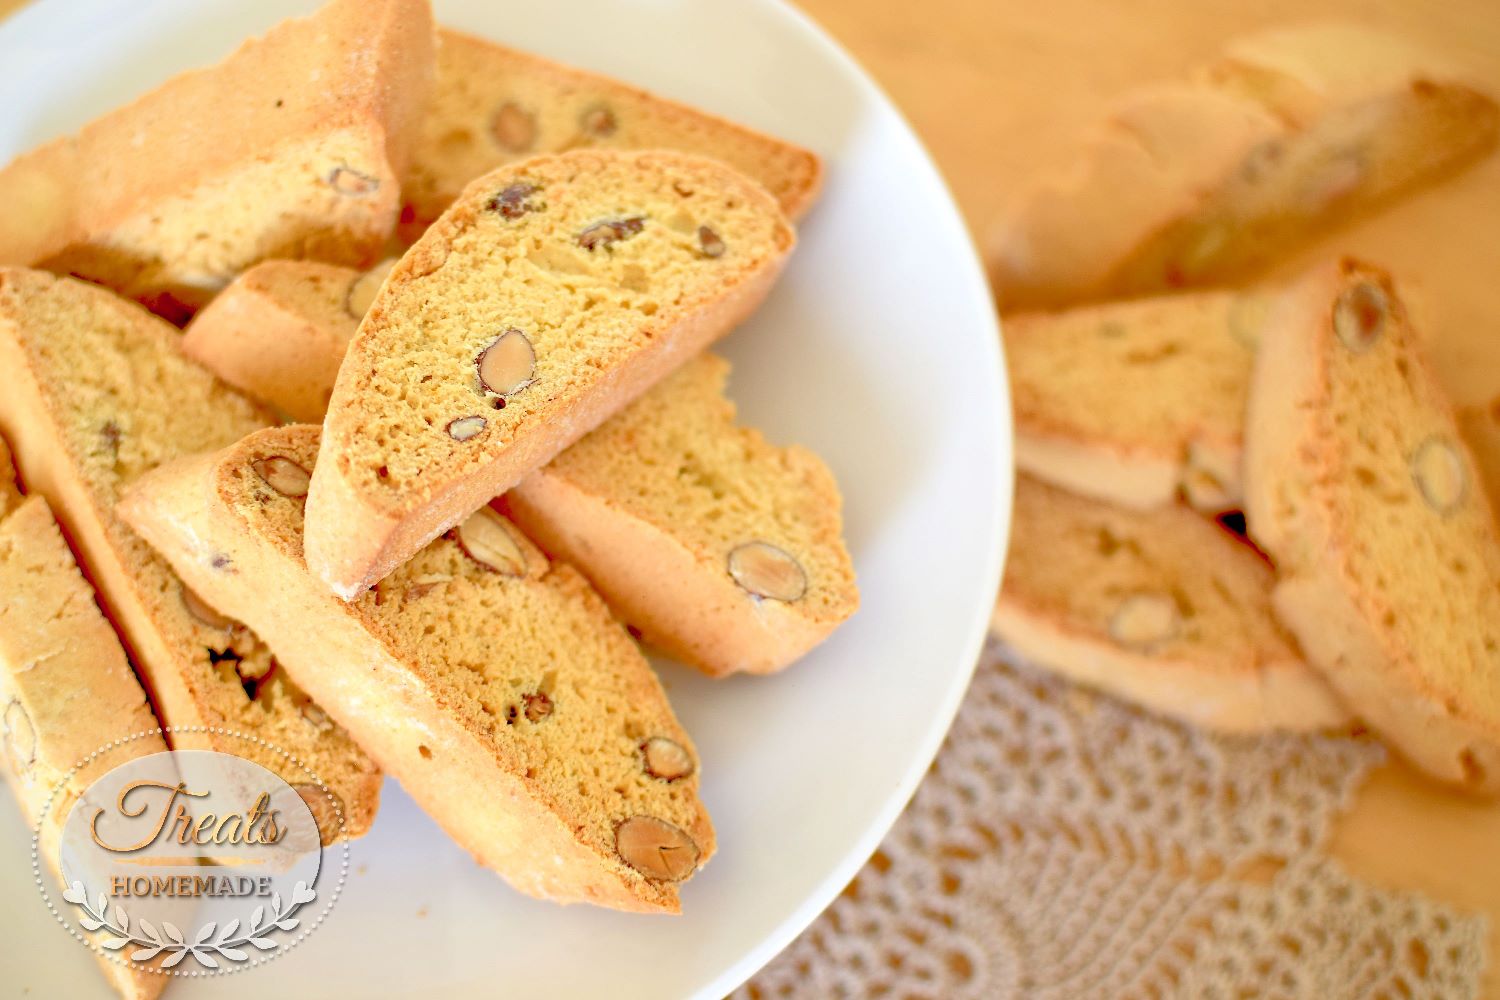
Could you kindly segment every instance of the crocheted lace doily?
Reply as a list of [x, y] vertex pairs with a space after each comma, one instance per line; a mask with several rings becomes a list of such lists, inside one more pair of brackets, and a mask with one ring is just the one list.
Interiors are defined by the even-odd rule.
[[798, 940], [735, 995], [741, 998], [1036, 998], [1040, 1000], [1153, 997], [1476, 998], [1485, 960], [1486, 923], [1419, 896], [1380, 891], [1350, 879], [1322, 852], [1331, 822], [1384, 752], [1371, 741], [1288, 735], [1252, 739], [1212, 737], [1085, 691], [1027, 667], [994, 646], [987, 650], [944, 750], [900, 821], [858, 878]]

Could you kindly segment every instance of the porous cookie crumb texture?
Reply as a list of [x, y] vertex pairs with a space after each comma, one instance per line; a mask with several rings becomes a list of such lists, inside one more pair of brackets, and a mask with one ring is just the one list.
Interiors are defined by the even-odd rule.
[[1018, 479], [1011, 549], [991, 628], [1022, 654], [1070, 678], [1166, 714], [1218, 731], [1318, 730], [1347, 726], [1350, 720], [1323, 680], [1304, 660], [1296, 644], [1274, 619], [1270, 602], [1273, 574], [1265, 560], [1245, 541], [1209, 519], [1178, 505], [1140, 512], [1082, 498], [1023, 475]]
[[192, 320], [181, 341], [182, 350], [228, 383], [295, 420], [314, 421], [322, 419], [344, 354], [389, 264], [368, 272], [308, 261], [275, 261], [261, 262], [236, 279]]
[[[0, 361], [7, 373], [6, 392], [0, 395], [0, 426], [10, 441], [28, 490], [47, 499], [75, 545], [111, 617], [119, 627], [165, 725], [216, 726], [254, 733], [301, 758], [328, 783], [343, 803], [347, 832], [353, 836], [369, 828], [378, 801], [379, 775], [368, 759], [277, 667], [267, 648], [247, 629], [215, 613], [213, 606], [188, 591], [167, 565], [115, 515], [115, 504], [126, 485], [164, 461], [228, 444], [270, 422], [266, 414], [179, 354], [177, 332], [159, 319], [99, 287], [37, 271], [0, 268]], [[268, 749], [253, 758], [296, 783], [307, 776]], [[216, 738], [184, 735], [177, 745], [215, 748]], [[227, 554], [220, 561], [223, 573], [238, 572]], [[232, 751], [244, 755], [246, 747], [237, 741]]]
[[1031, 475], [1084, 496], [1144, 511], [1174, 502], [1180, 497], [1210, 514], [1232, 509], [1240, 502], [1244, 410], [1258, 332], [1272, 297], [1264, 291], [1179, 294], [1050, 312], [1022, 312], [1004, 317], [1007, 365], [1011, 381], [1018, 465]]
[[1010, 308], [1050, 305], [1218, 282], [1246, 275], [1306, 239], [1473, 161], [1492, 147], [1500, 124], [1498, 105], [1431, 55], [1399, 39], [1356, 25], [1321, 25], [1270, 31], [1240, 39], [1188, 80], [1149, 87], [1130, 94], [1081, 143], [1068, 169], [1025, 190], [994, 229], [990, 252], [992, 276], [1003, 303]]
[[1247, 428], [1246, 509], [1249, 532], [1278, 565], [1274, 608], [1352, 709], [1412, 761], [1436, 777], [1473, 791], [1500, 792], [1500, 548], [1494, 514], [1449, 403], [1439, 387], [1390, 276], [1372, 265], [1345, 259], [1318, 268], [1288, 295], [1266, 328], [1254, 376]]
[[335, 386], [309, 504], [308, 565], [346, 599], [360, 593], [435, 537], [542, 465], [750, 314], [770, 289], [796, 238], [774, 201], [754, 182], [713, 161], [667, 152], [580, 151], [530, 160], [479, 178], [391, 271], [353, 340]]
[[[499, 513], [485, 506], [352, 603], [341, 602], [309, 574], [301, 559], [305, 500], [268, 482], [266, 469], [298, 467], [316, 476], [318, 429], [302, 426], [259, 432], [227, 450], [168, 466], [137, 485], [123, 506], [126, 517], [214, 602], [274, 639], [276, 655], [458, 841], [523, 892], [560, 901], [585, 901], [626, 910], [677, 911], [677, 885], [713, 853], [714, 833], [698, 797], [698, 757], [643, 656], [578, 573], [548, 559]], [[244, 572], [225, 575], [212, 565], [214, 552], [227, 551]]]
[[[777, 199], [786, 215], [798, 219], [811, 205], [821, 186], [822, 166], [817, 156], [809, 151], [599, 75], [586, 72], [446, 29], [439, 31], [436, 84], [404, 181], [403, 231], [413, 240], [478, 176], [503, 165], [537, 155], [581, 148], [668, 149], [719, 159], [762, 185]], [[710, 250], [719, 236], [711, 231], [706, 236]]]
[[435, 36], [427, 0], [335, 0], [308, 18], [285, 21], [211, 68], [190, 72], [0, 170], [0, 191], [21, 217], [0, 224], [0, 263], [38, 266], [103, 283], [175, 320], [183, 320], [240, 272], [263, 258], [300, 257], [358, 266], [372, 265], [393, 232], [400, 208], [400, 182], [432, 84]]
[[832, 475], [819, 458], [801, 447], [775, 448], [756, 431], [736, 426], [734, 405], [723, 394], [729, 364], [711, 354], [693, 360], [516, 487], [504, 499], [505, 508], [546, 551], [580, 568], [622, 618], [648, 643], [711, 674], [777, 671], [799, 658], [857, 610], [859, 598], [851, 563], [842, 539], [841, 498]]

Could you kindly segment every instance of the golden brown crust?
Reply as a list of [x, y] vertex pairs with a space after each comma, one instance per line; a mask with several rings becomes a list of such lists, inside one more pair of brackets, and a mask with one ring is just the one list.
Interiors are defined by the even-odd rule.
[[1210, 729], [1233, 732], [1330, 729], [1347, 726], [1350, 718], [1271, 616], [1272, 571], [1251, 547], [1187, 508], [1172, 506], [1145, 512], [1128, 511], [1072, 495], [1022, 475], [1018, 480], [1012, 548], [990, 628], [1025, 656], [1072, 679], [1157, 711]]
[[[580, 151], [540, 158], [481, 177], [395, 266], [353, 340], [331, 401], [309, 502], [308, 563], [313, 572], [346, 600], [366, 590], [426, 543], [548, 461], [748, 316], [768, 294], [796, 239], [774, 201], [759, 186], [713, 161], [667, 152]], [[500, 399], [476, 378], [476, 360], [487, 344], [512, 328], [532, 339], [535, 378]], [[630, 236], [602, 248], [589, 245], [584, 229], [618, 213], [640, 223]], [[458, 440], [446, 430], [452, 419], [482, 414], [488, 426], [483, 436]], [[713, 255], [699, 247], [710, 222], [732, 249]], [[529, 280], [501, 281], [512, 266]], [[649, 203], [657, 216], [628, 216]]]
[[[1279, 581], [1274, 599], [1278, 615], [1298, 635], [1309, 657], [1360, 716], [1426, 772], [1473, 791], [1500, 792], [1500, 645], [1494, 631], [1500, 621], [1500, 548], [1492, 509], [1479, 484], [1478, 473], [1389, 276], [1371, 265], [1345, 260], [1318, 267], [1286, 297], [1266, 331], [1253, 380], [1247, 433], [1246, 512], [1250, 533], [1277, 563]], [[1348, 303], [1366, 302], [1363, 334], [1350, 325]], [[1423, 457], [1435, 441], [1448, 461], [1432, 468]]]
[[[263, 431], [220, 453], [187, 459], [157, 471], [134, 487], [121, 507], [125, 517], [163, 551], [187, 579], [224, 608], [275, 637], [277, 656], [459, 843], [523, 892], [543, 898], [648, 912], [678, 912], [676, 884], [643, 876], [614, 853], [615, 828], [634, 814], [665, 816], [693, 839], [699, 865], [714, 852], [713, 830], [696, 794], [697, 773], [668, 782], [643, 773], [640, 745], [654, 735], [668, 738], [697, 760], [647, 663], [578, 574], [565, 565], [551, 565], [528, 541], [509, 535], [526, 565], [523, 576], [486, 570], [475, 562], [477, 552], [445, 539], [428, 547], [374, 592], [346, 604], [328, 593], [301, 561], [301, 500], [276, 496], [255, 478], [254, 463], [273, 454], [312, 466], [317, 452], [317, 429], [303, 426]], [[240, 572], [228, 573], [214, 566], [216, 553], [226, 553]], [[490, 637], [498, 626], [508, 638], [498, 648]]]

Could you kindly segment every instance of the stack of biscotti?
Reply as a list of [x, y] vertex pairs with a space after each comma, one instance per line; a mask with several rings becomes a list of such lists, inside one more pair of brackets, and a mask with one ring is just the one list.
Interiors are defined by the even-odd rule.
[[[712, 855], [715, 836], [699, 799], [697, 757], [642, 654], [581, 577], [565, 564], [551, 562], [501, 516], [486, 506], [387, 576], [380, 589], [346, 604], [310, 573], [302, 557], [306, 482], [318, 459], [318, 428], [295, 426], [260, 432], [217, 454], [184, 459], [140, 480], [127, 495], [121, 511], [194, 586], [222, 608], [272, 637], [280, 658], [457, 841], [524, 893], [564, 902], [580, 901], [644, 912], [677, 912], [677, 886]], [[239, 573], [219, 565], [225, 554]]]
[[[1289, 288], [1255, 285], [1252, 272], [1313, 234], [1473, 159], [1494, 140], [1497, 105], [1403, 43], [1360, 29], [1326, 27], [1271, 32], [1239, 43], [1189, 84], [1137, 94], [1091, 142], [1073, 174], [1025, 193], [1001, 227], [994, 264], [1005, 317], [1020, 469], [1012, 553], [992, 625], [1020, 651], [1059, 672], [1165, 713], [1216, 729], [1324, 728], [1357, 720], [1438, 779], [1475, 792], [1500, 792], [1500, 545], [1483, 478], [1460, 433], [1483, 431], [1484, 413], [1455, 414], [1439, 392], [1392, 279], [1372, 265], [1346, 261], [1323, 265]], [[1213, 286], [1163, 294], [1179, 284]], [[1127, 181], [1139, 197], [1117, 198]]]
[[[715, 834], [698, 797], [698, 758], [635, 641], [638, 637], [713, 675], [781, 670], [827, 637], [859, 603], [833, 477], [818, 457], [739, 426], [725, 390], [728, 365], [703, 351], [752, 313], [774, 284], [821, 182], [821, 162], [809, 151], [608, 79], [443, 30], [434, 57], [429, 12], [421, 0], [335, 1], [310, 19], [285, 23], [214, 69], [191, 74], [0, 171], [0, 189], [27, 199], [29, 211], [0, 223], [0, 260], [81, 274], [188, 326], [183, 336], [103, 288], [20, 268], [0, 270], [0, 354], [15, 389], [0, 406], [24, 473], [55, 505], [164, 718], [226, 720], [284, 746], [305, 723], [346, 751], [341, 811], [361, 830], [373, 814], [375, 769], [348, 738], [403, 780], [445, 830], [525, 893], [630, 910], [676, 912], [679, 886], [714, 853]], [[126, 130], [153, 156], [193, 128], [211, 138], [233, 126], [236, 136], [173, 156], [169, 172], [137, 189], [134, 150], [97, 165]], [[297, 752], [327, 771], [340, 766], [322, 745]], [[267, 429], [274, 412], [325, 426]], [[407, 251], [390, 243], [398, 204]], [[262, 411], [198, 365], [267, 406]], [[336, 169], [308, 173], [336, 152]]]
[[335, 0], [311, 17], [283, 22], [212, 68], [181, 74], [136, 101], [87, 124], [80, 132], [42, 147], [0, 170], [0, 194], [11, 208], [0, 221], [0, 264], [41, 267], [105, 284], [175, 319], [184, 318], [247, 266], [268, 257], [297, 256], [358, 266], [375, 263], [395, 228], [400, 208], [400, 177], [406, 171], [433, 82], [435, 35], [427, 0]]
[[[0, 736], [6, 780], [40, 839], [40, 854], [56, 876], [63, 825], [73, 805], [94, 780], [126, 761], [167, 749], [156, 720], [116, 636], [96, 605], [94, 592], [80, 572], [44, 498], [21, 498], [4, 440], [0, 438]], [[168, 982], [166, 975], [112, 961], [101, 952], [98, 965], [114, 989], [128, 1000], [152, 1000]]]
[[[577, 566], [644, 642], [713, 675], [776, 671], [797, 660], [853, 612], [859, 600], [842, 534], [839, 491], [823, 461], [804, 448], [776, 449], [754, 430], [735, 426], [733, 403], [723, 395], [729, 365], [708, 354], [689, 363], [525, 480], [503, 499], [508, 513], [548, 552]], [[359, 272], [308, 262], [274, 261], [248, 270], [188, 326], [183, 351], [246, 392], [301, 420], [321, 420], [340, 363], [371, 295], [390, 269]], [[745, 586], [746, 563], [758, 560], [767, 579]]]
[[[164, 724], [252, 732], [306, 762], [332, 790], [340, 805], [320, 828], [327, 839], [366, 832], [378, 805], [379, 773], [343, 730], [279, 669], [269, 649], [253, 632], [213, 611], [172, 573], [171, 569], [117, 517], [114, 507], [123, 488], [142, 474], [172, 458], [226, 445], [270, 422], [260, 409], [179, 354], [174, 327], [98, 286], [37, 271], [0, 268], [0, 355], [5, 371], [5, 391], [0, 393], [0, 422], [27, 488], [51, 504], [121, 633]], [[303, 787], [315, 812], [328, 801], [276, 752], [267, 748], [256, 761]], [[249, 752], [245, 743], [203, 732], [173, 734], [173, 747]]]

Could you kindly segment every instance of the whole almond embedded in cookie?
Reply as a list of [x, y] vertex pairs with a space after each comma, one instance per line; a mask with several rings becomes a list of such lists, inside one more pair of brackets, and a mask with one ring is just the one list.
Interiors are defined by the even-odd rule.
[[623, 860], [634, 869], [649, 878], [661, 881], [678, 882], [690, 876], [697, 868], [700, 850], [690, 836], [674, 824], [650, 816], [633, 816], [620, 823], [616, 829], [616, 849]]
[[523, 389], [533, 381], [536, 356], [530, 340], [520, 329], [510, 328], [492, 341], [474, 360], [481, 387], [484, 391], [506, 397]]
[[463, 417], [457, 418], [449, 422], [446, 429], [450, 437], [457, 441], [467, 441], [483, 431], [487, 424], [486, 418], [478, 415], [470, 415]]
[[1176, 636], [1180, 628], [1180, 614], [1176, 604], [1171, 598], [1160, 594], [1136, 594], [1124, 600], [1109, 621], [1109, 630], [1111, 637], [1123, 645], [1135, 648], [1149, 648]]
[[301, 465], [284, 456], [270, 456], [253, 462], [251, 466], [264, 482], [279, 493], [290, 498], [301, 498], [307, 495], [310, 482], [310, 473]]
[[672, 781], [691, 775], [695, 769], [692, 757], [679, 742], [660, 736], [649, 739], [643, 743], [641, 749], [646, 772], [653, 777], [667, 781]]
[[728, 559], [728, 571], [739, 586], [755, 596], [789, 602], [797, 600], [805, 594], [807, 586], [806, 573], [796, 559], [778, 547], [762, 541], [755, 541], [739, 546], [730, 553]]
[[1453, 444], [1439, 437], [1427, 439], [1413, 454], [1411, 465], [1413, 479], [1427, 504], [1440, 514], [1447, 514], [1457, 508], [1465, 497], [1467, 477], [1463, 461]]
[[490, 122], [490, 131], [496, 142], [504, 149], [513, 153], [523, 152], [531, 148], [534, 143], [536, 135], [536, 124], [534, 116], [513, 102], [507, 101], [498, 108]]
[[1380, 338], [1385, 328], [1390, 306], [1387, 293], [1377, 284], [1365, 280], [1346, 290], [1338, 298], [1333, 309], [1333, 323], [1335, 332], [1346, 347], [1356, 353], [1361, 353], [1371, 348]]
[[456, 540], [464, 552], [473, 560], [487, 569], [507, 575], [519, 577], [526, 575], [526, 558], [499, 514], [487, 506], [481, 508], [460, 524], [455, 533]]

